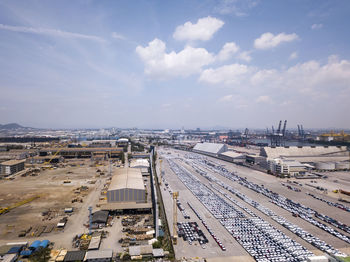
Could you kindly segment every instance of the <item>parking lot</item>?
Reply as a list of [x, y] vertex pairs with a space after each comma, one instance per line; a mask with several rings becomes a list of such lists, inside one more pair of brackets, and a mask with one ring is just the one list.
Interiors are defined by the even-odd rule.
[[[306, 194], [308, 191], [305, 187], [294, 184], [291, 186], [301, 190], [295, 191], [281, 185], [282, 181], [272, 176], [243, 167], [238, 166], [216, 159], [205, 157], [217, 166], [224, 165], [229, 174], [233, 171], [244, 180], [240, 181], [226, 178], [210, 165], [202, 165], [196, 160], [190, 159], [186, 152], [172, 150], [165, 156], [171, 156], [176, 164], [184, 167], [202, 183], [209, 188], [214, 184], [216, 188], [211, 189], [214, 193], [220, 195], [223, 191], [231, 205], [241, 206], [236, 210], [227, 210], [230, 218], [234, 217], [234, 221], [238, 226], [234, 229], [236, 233], [235, 238], [241, 243], [240, 247], [254, 256], [254, 251], [248, 249], [249, 245], [237, 239], [237, 233], [243, 227], [248, 225], [242, 225], [241, 221], [250, 221], [255, 228], [266, 229], [268, 233], [272, 225], [274, 234], [280, 234], [278, 238], [295, 243], [296, 253], [302, 254], [311, 251], [316, 255], [323, 254], [321, 250], [338, 255], [349, 253], [348, 234], [344, 226], [349, 219], [349, 212], [316, 199]], [[238, 211], [242, 211], [242, 200], [246, 203], [243, 207], [258, 215], [258, 219], [247, 212], [242, 213], [250, 220], [242, 220], [241, 215]], [[167, 171], [164, 178], [174, 180], [169, 182], [170, 187], [180, 186], [174, 176], [167, 177]], [[267, 254], [276, 248], [281, 255], [280, 246], [274, 244], [267, 248]], [[207, 217], [208, 222], [213, 222], [213, 210], [209, 209], [211, 216]], [[277, 199], [273, 199], [264, 188], [270, 190]], [[222, 256], [243, 255], [236, 253], [230, 254], [224, 252]], [[217, 217], [216, 221], [221, 219], [221, 223], [228, 228], [228, 224], [223, 223], [222, 218]], [[179, 194], [186, 194], [183, 186]], [[200, 204], [194, 206], [195, 209], [204, 207]], [[236, 192], [243, 194], [247, 198], [244, 199]], [[320, 214], [311, 217], [307, 210], [313, 214]], [[289, 198], [287, 202], [283, 202], [283, 197]], [[279, 261], [280, 257], [276, 256], [274, 261]], [[204, 203], [209, 200], [202, 199], [200, 202]], [[327, 196], [319, 195], [324, 198], [331, 199]], [[308, 208], [299, 208], [299, 204]], [[296, 215], [295, 210], [301, 213]], [[292, 255], [291, 261], [296, 256]], [[251, 202], [255, 199], [259, 202]], [[292, 206], [294, 210], [288, 210]], [[309, 191], [314, 194], [318, 192]], [[163, 165], [167, 169], [166, 164]], [[260, 240], [265, 243], [265, 240]]]

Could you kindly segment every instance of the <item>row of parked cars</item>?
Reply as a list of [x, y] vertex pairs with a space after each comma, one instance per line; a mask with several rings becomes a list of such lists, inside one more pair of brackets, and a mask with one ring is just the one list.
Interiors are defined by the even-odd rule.
[[171, 168], [183, 183], [197, 198], [228, 231], [257, 261], [307, 261], [307, 257], [313, 255], [298, 243], [290, 238], [280, 231], [275, 228], [258, 216], [249, 217], [236, 206], [223, 198], [201, 182], [185, 168], [177, 164], [171, 159], [169, 159], [169, 164]]
[[346, 225], [335, 219], [317, 212], [309, 207], [287, 198], [281, 195], [266, 188], [262, 185], [259, 185], [249, 181], [245, 178], [241, 177], [234, 173], [229, 171], [222, 166], [219, 165], [215, 166], [208, 160], [202, 157], [201, 156], [197, 158], [191, 154], [192, 155], [191, 159], [196, 159], [196, 162], [199, 163], [206, 164], [206, 167], [211, 169], [217, 173], [233, 181], [237, 182], [241, 185], [265, 196], [270, 198], [271, 202], [286, 210], [290, 212], [295, 216], [297, 216], [327, 232], [344, 241], [350, 244], [350, 238], [344, 234], [323, 223], [322, 223], [315, 219], [316, 217], [324, 222], [331, 224], [336, 227], [350, 234], [350, 227]]
[[[177, 199], [177, 206], [185, 219], [190, 219], [190, 216], [188, 214], [180, 201], [180, 200]], [[162, 179], [165, 186], [164, 190], [166, 190], [166, 188], [171, 196], [173, 192], [170, 186], [169, 187], [169, 183], [165, 180], [164, 176]]]
[[[274, 212], [257, 202], [251, 199], [242, 193], [229, 186], [225, 184], [221, 183], [221, 187], [222, 186], [233, 194], [247, 203], [260, 211], [271, 218], [278, 223], [303, 239], [317, 248], [323, 251], [336, 256], [346, 256], [346, 255], [325, 242], [314, 236], [308, 232], [304, 230], [298, 226], [287, 221], [284, 217], [276, 215]], [[233, 200], [230, 196], [226, 197]]]
[[319, 200], [326, 203], [330, 206], [336, 207], [348, 212], [350, 212], [350, 207], [348, 207], [342, 204], [334, 202], [329, 201], [315, 195], [311, 193], [307, 193], [309, 192], [305, 193], [307, 194], [315, 199]]
[[[214, 181], [218, 184], [226, 189], [244, 201], [270, 217], [283, 226], [302, 238], [306, 241], [318, 248], [324, 251], [337, 256], [345, 256], [345, 254], [336, 249], [330, 245], [309, 233], [304, 230], [296, 225], [289, 222], [284, 218], [275, 214], [275, 213], [253, 200], [219, 180], [212, 176], [209, 181]], [[231, 173], [221, 166], [213, 167], [212, 163], [206, 167], [210, 168], [217, 173], [231, 180], [236, 181], [245, 186], [257, 192], [261, 193], [265, 193], [272, 194], [274, 198], [278, 197], [279, 195], [263, 187], [247, 181], [244, 177], [244, 179], [236, 175]], [[328, 223], [332, 222], [329, 217], [320, 217], [320, 214], [306, 207], [299, 204], [298, 206], [301, 210], [301, 214], [307, 218], [312, 218], [313, 214], [323, 220], [329, 220]], [[286, 209], [288, 205], [288, 210], [299, 216], [298, 210], [293, 210], [293, 204], [291, 208], [290, 201], [284, 199], [287, 203], [284, 209]], [[200, 156], [197, 158], [193, 156], [190, 158], [198, 160], [199, 158], [201, 164], [206, 164], [206, 161], [203, 161], [203, 157]], [[235, 204], [239, 204], [235, 200], [226, 194], [223, 195]], [[221, 192], [222, 190], [213, 185], [212, 187]], [[208, 174], [205, 174], [205, 177], [209, 177], [212, 175]], [[336, 232], [330, 232], [336, 235]]]
[[226, 249], [225, 247], [220, 240], [214, 233], [210, 227], [209, 227], [205, 221], [198, 213], [194, 208], [188, 201], [187, 203], [188, 205], [193, 211], [205, 227], [208, 231], [212, 237], [218, 245], [223, 251], [226, 251]]
[[178, 231], [178, 236], [181, 237], [191, 245], [194, 241], [198, 241], [200, 245], [204, 248], [205, 248], [205, 244], [209, 242], [207, 238], [196, 222], [186, 222], [180, 223], [181, 222], [177, 223]]
[[287, 187], [287, 188], [296, 192], [300, 192], [302, 191], [298, 188], [284, 183], [281, 183], [281, 185]]

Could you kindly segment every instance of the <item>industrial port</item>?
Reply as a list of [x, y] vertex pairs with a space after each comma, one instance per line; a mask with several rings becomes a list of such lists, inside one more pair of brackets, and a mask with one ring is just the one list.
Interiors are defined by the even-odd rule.
[[99, 0], [0, 0], [0, 262], [110, 262], [129, 261], [186, 262], [350, 262], [350, 61], [350, 0], [176, 0], [103, 1]]
[[[45, 249], [48, 261], [92, 261], [92, 259], [125, 260], [129, 259], [207, 261], [297, 261], [343, 261], [350, 253], [350, 197], [349, 152], [346, 146], [312, 145], [286, 146], [290, 139], [284, 135], [278, 137], [278, 145], [266, 146], [249, 143], [255, 135], [243, 129], [239, 144], [231, 144], [228, 133], [218, 132], [214, 134], [180, 130], [163, 132], [153, 131], [118, 130], [116, 139], [116, 131], [100, 139], [76, 139], [71, 136], [59, 137], [52, 141], [24, 142], [4, 142], [0, 153], [2, 172], [0, 199], [0, 249], [2, 257], [11, 256], [27, 262], [42, 256]], [[286, 134], [286, 126], [279, 132], [280, 126], [274, 134]]]

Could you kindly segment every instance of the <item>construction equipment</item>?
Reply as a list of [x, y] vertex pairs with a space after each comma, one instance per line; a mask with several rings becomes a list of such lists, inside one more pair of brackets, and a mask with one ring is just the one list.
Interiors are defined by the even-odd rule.
[[12, 205], [4, 208], [0, 208], [0, 215], [3, 214], [4, 214], [17, 207], [21, 206], [30, 202], [40, 197], [41, 196], [37, 195], [36, 196], [23, 200]]
[[173, 244], [176, 245], [177, 243], [177, 237], [178, 239], [177, 231], [177, 227], [176, 229], [177, 223], [177, 201], [179, 194], [179, 193], [177, 190], [175, 193], [174, 191], [172, 195], [173, 197]]

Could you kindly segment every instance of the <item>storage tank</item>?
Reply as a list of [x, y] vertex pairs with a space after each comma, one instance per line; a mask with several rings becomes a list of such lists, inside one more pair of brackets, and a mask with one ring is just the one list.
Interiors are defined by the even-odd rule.
[[349, 169], [350, 165], [350, 162], [345, 161], [343, 162], [336, 162], [335, 164], [335, 168], [338, 170]]
[[36, 240], [30, 245], [29, 249], [34, 250], [35, 250], [40, 246], [41, 242], [40, 240]]
[[45, 248], [49, 245], [50, 241], [48, 240], [44, 240], [40, 243], [40, 247]]
[[315, 164], [315, 168], [319, 170], [335, 170], [335, 163], [333, 162], [316, 162]]

